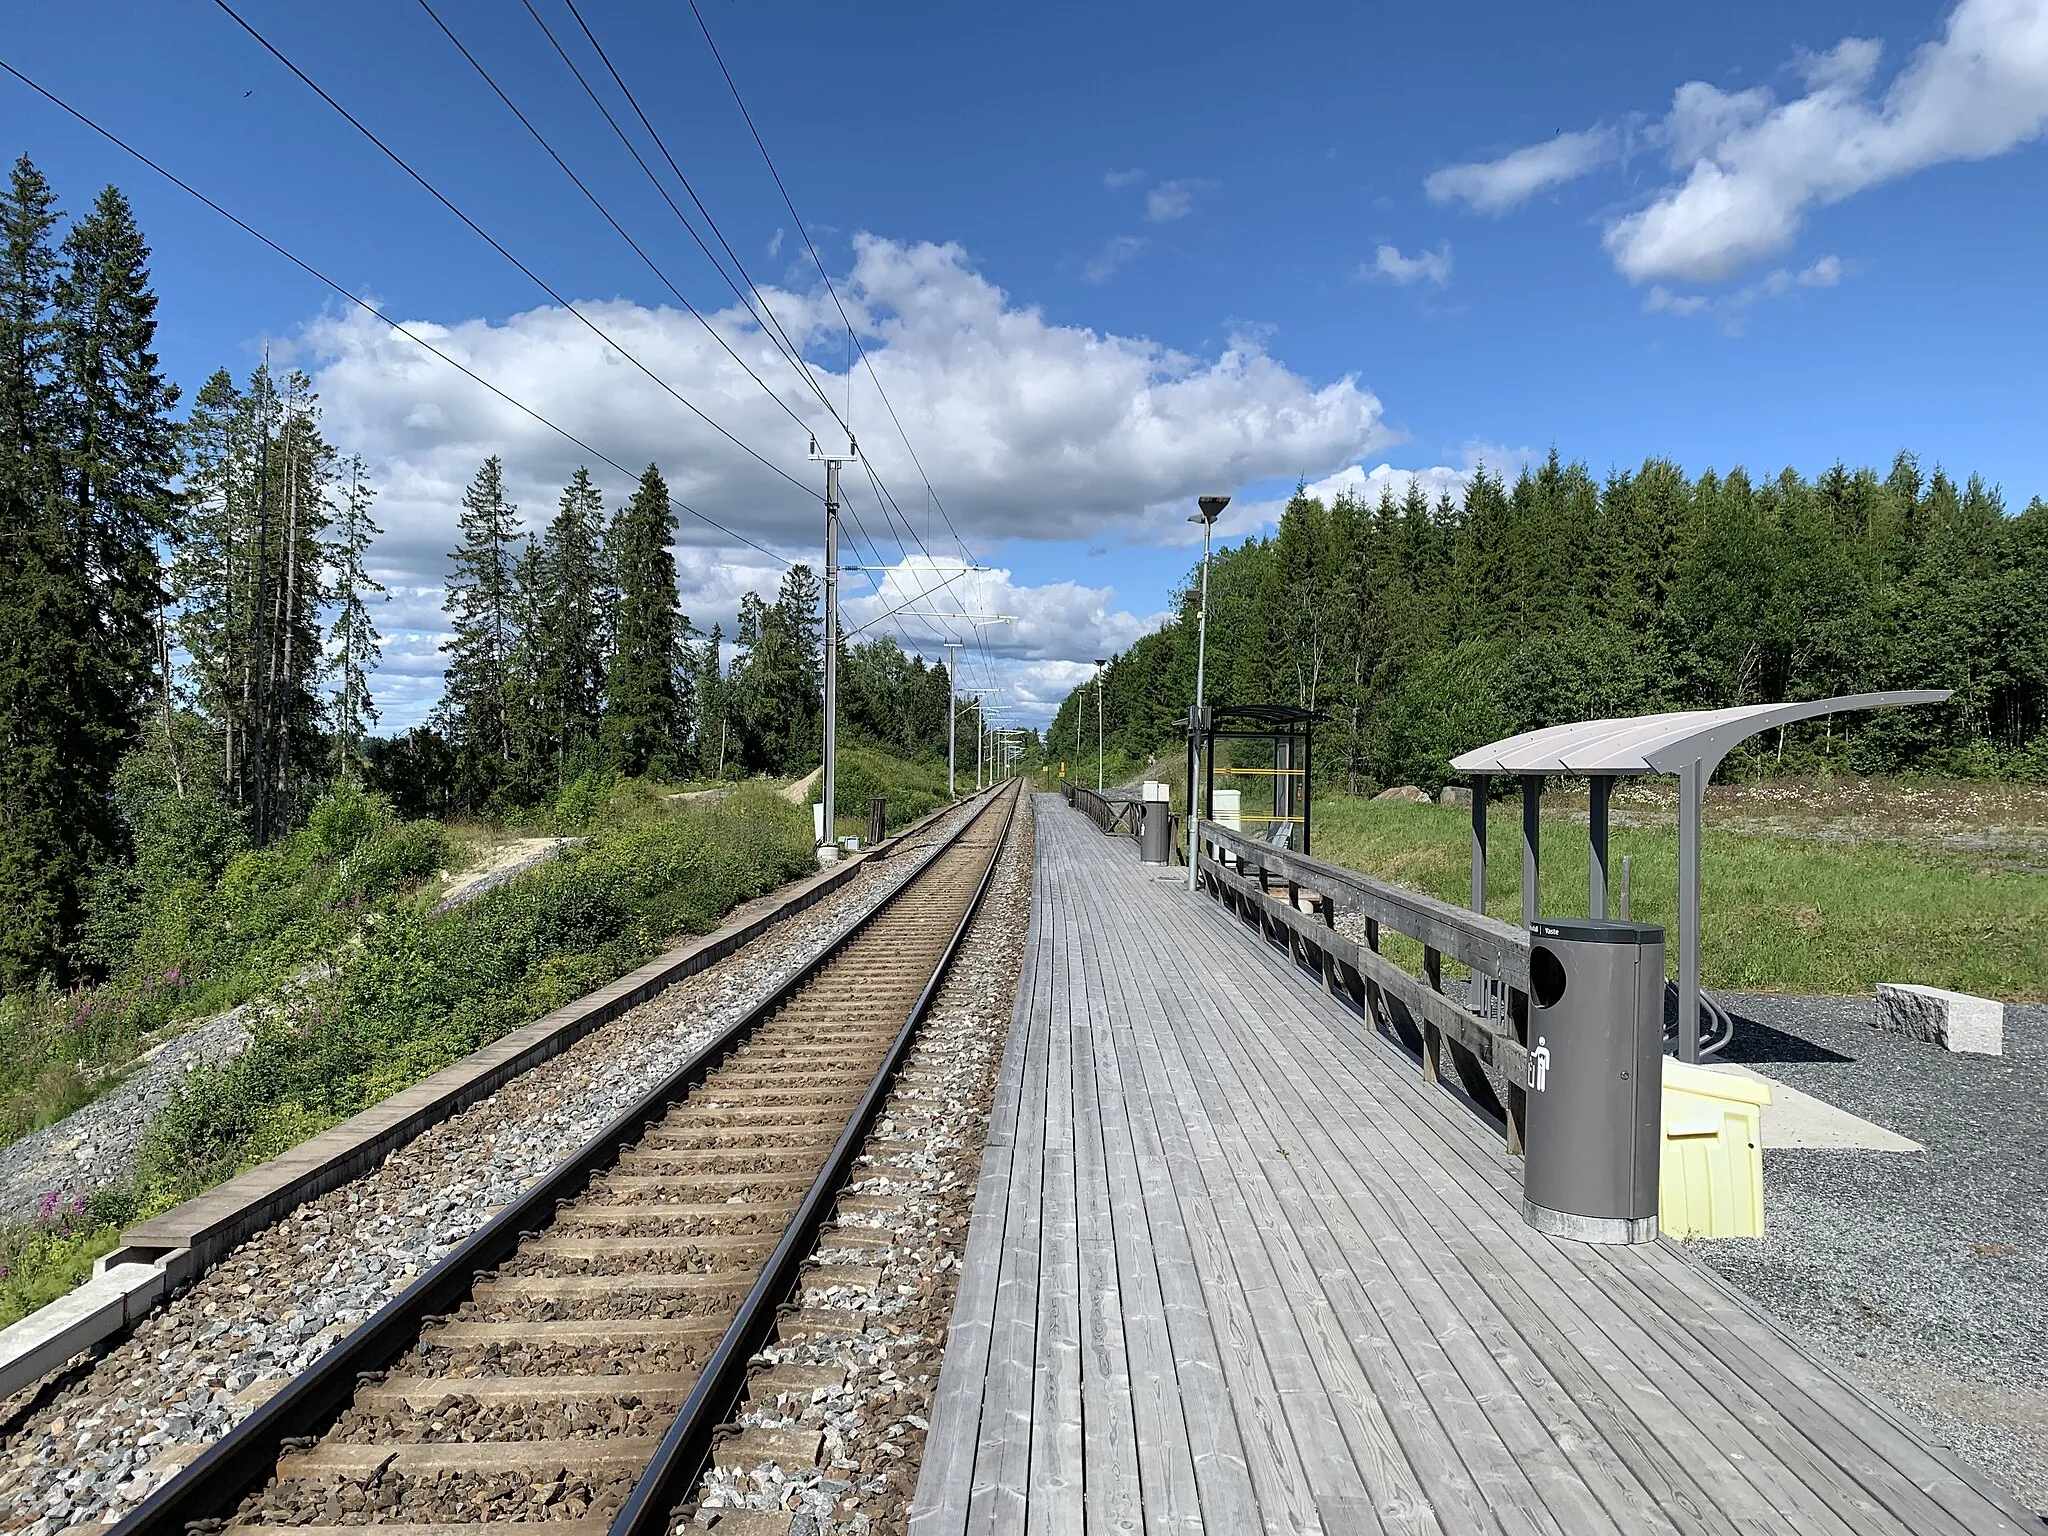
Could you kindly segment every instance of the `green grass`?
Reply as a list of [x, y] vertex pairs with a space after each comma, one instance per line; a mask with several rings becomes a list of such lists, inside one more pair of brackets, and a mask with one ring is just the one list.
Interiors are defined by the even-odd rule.
[[61, 1119], [113, 1085], [143, 1047], [186, 1021], [210, 1016], [274, 990], [294, 973], [345, 948], [368, 917], [440, 866], [448, 851], [441, 827], [432, 823], [399, 823], [368, 797], [339, 795], [321, 803], [308, 826], [276, 844], [235, 856], [215, 883], [186, 879], [148, 895], [120, 965], [99, 985], [62, 993], [48, 988], [0, 997], [0, 1142], [11, 1141]]
[[[1702, 844], [1702, 970], [1705, 985], [1724, 990], [1831, 995], [1868, 995], [1879, 981], [1918, 982], [2011, 1001], [2048, 999], [2048, 876], [1889, 844], [1828, 842], [1712, 830], [1711, 817]], [[1315, 804], [1315, 855], [1465, 905], [1469, 900], [1470, 823], [1468, 810], [1324, 795]], [[1623, 855], [1633, 858], [1633, 917], [1667, 926], [1676, 961], [1676, 837], [1673, 831], [1615, 828], [1610, 838], [1610, 890], [1617, 899]], [[1545, 820], [1540, 907], [1548, 915], [1583, 914], [1587, 908], [1589, 858], [1584, 826]], [[1521, 912], [1519, 803], [1502, 801], [1489, 815], [1487, 909], [1492, 915], [1518, 924]]]
[[[944, 759], [905, 760], [868, 746], [848, 745], [841, 748], [836, 766], [835, 799], [835, 834], [867, 836], [870, 799], [884, 796], [886, 829], [893, 832], [948, 802]], [[970, 762], [963, 780], [965, 792], [973, 791], [973, 770]]]
[[136, 1214], [125, 1190], [60, 1205], [54, 1195], [45, 1197], [44, 1208], [35, 1220], [0, 1231], [0, 1329], [72, 1290], [89, 1276], [95, 1261], [115, 1246], [121, 1229]]
[[232, 1062], [190, 1074], [149, 1132], [138, 1169], [140, 1201], [151, 1210], [193, 1195], [323, 1130], [509, 1032], [645, 963], [681, 934], [707, 932], [734, 907], [813, 867], [808, 813], [759, 786], [742, 789], [708, 807], [690, 807], [657, 820], [607, 828], [521, 878], [439, 916], [422, 902], [381, 913], [333, 975], [318, 979], [289, 1001], [257, 1012], [251, 1046]]

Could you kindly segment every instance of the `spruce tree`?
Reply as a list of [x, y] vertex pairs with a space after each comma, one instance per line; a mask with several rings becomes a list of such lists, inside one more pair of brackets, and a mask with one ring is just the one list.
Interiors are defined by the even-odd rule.
[[66, 742], [74, 734], [72, 682], [66, 673], [79, 659], [68, 644], [77, 594], [62, 574], [62, 520], [55, 508], [61, 485], [54, 405], [60, 338], [53, 300], [59, 265], [52, 237], [57, 221], [54, 191], [25, 155], [0, 196], [0, 592], [7, 594], [0, 606], [0, 913], [0, 989], [11, 990], [64, 967], [66, 942], [79, 917], [79, 889], [89, 857], [73, 840], [72, 768]]
[[463, 794], [470, 805], [483, 804], [502, 784], [514, 751], [511, 736], [512, 660], [517, 634], [515, 623], [518, 509], [505, 499], [502, 461], [495, 455], [483, 462], [464, 497], [460, 522], [462, 544], [450, 557], [455, 568], [448, 582], [444, 606], [451, 618], [454, 637], [442, 646], [449, 656], [439, 716], [442, 730], [456, 749]]
[[579, 468], [562, 494], [557, 515], [547, 529], [540, 557], [541, 588], [537, 604], [537, 694], [552, 760], [550, 770], [557, 786], [596, 764], [606, 682], [607, 594], [609, 582], [602, 524], [602, 498], [585, 468]]
[[335, 606], [329, 641], [336, 680], [332, 712], [336, 765], [342, 776], [360, 785], [363, 777], [363, 745], [369, 730], [380, 719], [367, 680], [381, 658], [382, 638], [369, 615], [369, 599], [386, 591], [368, 572], [365, 556], [380, 530], [370, 513], [375, 492], [365, 478], [362, 456], [352, 454], [346, 466], [347, 477], [328, 543], [328, 559], [333, 578], [327, 599]]
[[666, 484], [655, 465], [649, 464], [630, 499], [613, 520], [609, 542], [618, 589], [613, 649], [608, 670], [602, 735], [606, 758], [618, 771], [631, 775], [670, 775], [688, 772], [687, 619], [681, 614], [671, 542], [676, 525]]

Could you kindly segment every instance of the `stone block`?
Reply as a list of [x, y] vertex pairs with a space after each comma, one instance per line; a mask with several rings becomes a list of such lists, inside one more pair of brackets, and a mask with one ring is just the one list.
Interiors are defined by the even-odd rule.
[[2004, 1003], [1923, 985], [1879, 983], [1873, 1019], [1874, 1028], [1939, 1045], [1953, 1052], [2002, 1055]]
[[1444, 806], [1469, 807], [1472, 803], [1472, 791], [1467, 787], [1446, 785], [1440, 792], [1437, 802]]
[[1424, 804], [1430, 803], [1430, 798], [1426, 792], [1416, 786], [1397, 786], [1381, 791], [1372, 798], [1376, 801], [1389, 802], [1404, 802]]

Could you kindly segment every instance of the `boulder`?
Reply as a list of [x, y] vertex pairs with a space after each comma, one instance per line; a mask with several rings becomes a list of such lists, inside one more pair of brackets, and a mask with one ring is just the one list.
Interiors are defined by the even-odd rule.
[[1879, 983], [1872, 1023], [1876, 1028], [1942, 1046], [1952, 1052], [2002, 1055], [2003, 1003], [1923, 985]]
[[1472, 802], [1472, 791], [1467, 787], [1446, 785], [1440, 792], [1437, 803], [1446, 806], [1454, 806], [1469, 807]]
[[1431, 803], [1429, 795], [1420, 788], [1413, 786], [1397, 786], [1382, 791], [1373, 797], [1374, 801], [1394, 801], [1424, 804]]

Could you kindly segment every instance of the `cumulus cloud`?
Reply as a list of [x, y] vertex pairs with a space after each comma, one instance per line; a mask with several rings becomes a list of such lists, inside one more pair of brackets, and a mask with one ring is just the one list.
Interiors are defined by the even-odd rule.
[[1147, 194], [1146, 218], [1154, 223], [1172, 222], [1183, 218], [1192, 212], [1195, 200], [1198, 196], [1214, 189], [1215, 182], [1197, 179], [1162, 181]]
[[[1617, 268], [1634, 282], [1720, 282], [1792, 245], [1811, 210], [1934, 166], [1993, 157], [2040, 137], [2048, 125], [2048, 0], [1961, 0], [1947, 17], [1942, 36], [1916, 50], [1881, 91], [1876, 88], [1883, 47], [1877, 40], [1849, 36], [1825, 52], [1801, 54], [1793, 63], [1804, 92], [1785, 101], [1763, 86], [1732, 93], [1698, 80], [1679, 86], [1666, 117], [1643, 131], [1643, 141], [1661, 148], [1677, 181], [1660, 189], [1645, 207], [1606, 222], [1603, 241]], [[1458, 196], [1484, 211], [1502, 212], [1541, 188], [1597, 168], [1603, 156], [1560, 154], [1556, 142], [1529, 146], [1492, 162], [1447, 168], [1425, 184], [1438, 201]], [[1620, 131], [1603, 124], [1576, 138], [1617, 144]]]
[[1141, 167], [1134, 167], [1129, 169], [1121, 170], [1112, 169], [1104, 173], [1103, 182], [1106, 187], [1114, 190], [1127, 188], [1139, 184], [1144, 179], [1145, 173]]
[[1407, 286], [1420, 281], [1426, 281], [1440, 287], [1446, 286], [1452, 273], [1453, 259], [1450, 245], [1446, 240], [1435, 251], [1423, 250], [1412, 256], [1405, 256], [1396, 246], [1385, 244], [1378, 245], [1374, 262], [1368, 267], [1361, 268], [1361, 275], [1390, 281], [1398, 285]]
[[1561, 133], [1547, 141], [1520, 148], [1491, 161], [1465, 163], [1442, 168], [1425, 179], [1425, 191], [1433, 202], [1463, 201], [1480, 212], [1501, 214], [1548, 188], [1574, 180], [1620, 158], [1621, 136], [1614, 128], [1602, 125], [1581, 132]]
[[[818, 467], [806, 461], [809, 430], [830, 425], [815, 396], [738, 308], [710, 317], [726, 341], [779, 395], [779, 406], [688, 315], [618, 300], [580, 305], [617, 344], [607, 345], [562, 310], [546, 306], [498, 321], [405, 322], [454, 357], [626, 468], [620, 474], [365, 315], [325, 316], [298, 337], [299, 362], [315, 376], [331, 439], [370, 461], [384, 535], [374, 551], [378, 577], [409, 595], [381, 615], [393, 643], [379, 687], [385, 698], [438, 691], [439, 600], [461, 494], [483, 458], [498, 453], [528, 529], [545, 527], [567, 476], [586, 463], [615, 507], [642, 465], [658, 461], [675, 497], [780, 555], [817, 563], [822, 533]], [[1389, 442], [1378, 399], [1350, 376], [1318, 386], [1282, 365], [1255, 336], [1236, 336], [1221, 353], [1200, 358], [1141, 339], [1053, 323], [980, 276], [957, 245], [903, 244], [863, 235], [840, 291], [892, 403], [955, 525], [971, 545], [1014, 539], [1148, 538], [1179, 523], [1174, 509], [1200, 491], [1293, 474], [1298, 465], [1341, 463]], [[730, 617], [745, 589], [773, 591], [782, 566], [684, 515], [677, 549], [685, 607], [701, 624]], [[851, 379], [853, 421], [864, 451], [910, 514], [943, 535], [944, 523], [927, 512], [919, 476], [864, 370]], [[763, 289], [799, 343], [839, 359], [838, 314], [824, 293]], [[697, 420], [628, 360], [621, 347], [793, 478], [784, 480]], [[849, 505], [891, 555], [896, 541], [864, 475], [846, 476]], [[844, 410], [847, 374], [815, 365], [817, 383]]]
[[[1433, 505], [1442, 494], [1459, 501], [1482, 465], [1491, 475], [1511, 479], [1539, 456], [1529, 447], [1514, 448], [1475, 441], [1464, 444], [1458, 465], [1439, 465], [1410, 469], [1383, 462], [1369, 468], [1362, 460], [1303, 484], [1302, 493], [1329, 504], [1344, 496], [1375, 507], [1387, 493], [1400, 502], [1416, 484]], [[1253, 534], [1276, 524], [1290, 497], [1279, 497], [1233, 503], [1218, 523], [1218, 536], [1235, 537]]]
[[1775, 269], [1759, 280], [1733, 292], [1717, 295], [1675, 293], [1663, 284], [1654, 285], [1646, 295], [1643, 306], [1645, 312], [1669, 314], [1683, 319], [1707, 311], [1719, 317], [1726, 332], [1739, 336], [1745, 324], [1744, 313], [1765, 298], [1782, 298], [1800, 288], [1813, 289], [1837, 287], [1844, 274], [1844, 265], [1838, 257], [1829, 255], [1798, 271], [1783, 268]]
[[1120, 234], [1107, 241], [1101, 250], [1084, 264], [1082, 274], [1084, 280], [1092, 284], [1102, 283], [1114, 274], [1120, 267], [1144, 250], [1147, 242], [1141, 237]]

